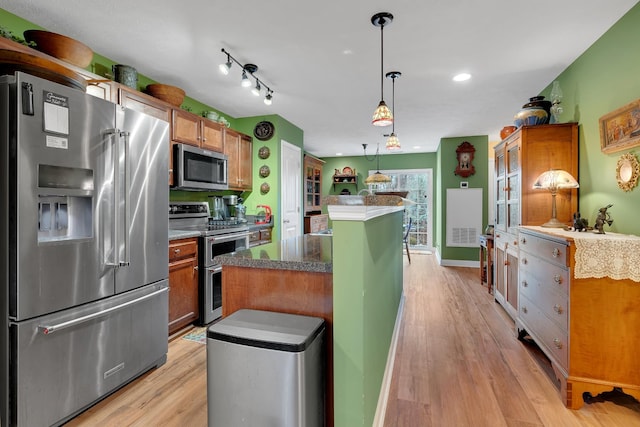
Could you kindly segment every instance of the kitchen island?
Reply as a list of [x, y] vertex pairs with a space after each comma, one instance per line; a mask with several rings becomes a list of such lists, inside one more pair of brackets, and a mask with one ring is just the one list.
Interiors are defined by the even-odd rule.
[[326, 417], [328, 426], [333, 426], [333, 303], [332, 238], [328, 236], [316, 236], [304, 235], [298, 237], [274, 242], [233, 253], [217, 256], [214, 261], [223, 265], [222, 281], [222, 296], [223, 318], [244, 308], [304, 315], [322, 318], [325, 322], [326, 386]]
[[216, 257], [216, 262], [222, 263], [222, 295], [223, 317], [243, 308], [273, 311], [321, 317], [326, 321], [326, 349], [327, 371], [326, 426], [374, 425], [374, 420], [384, 417], [378, 410], [385, 408], [384, 399], [391, 369], [389, 354], [393, 354], [393, 336], [397, 333], [402, 294], [402, 217], [404, 208], [400, 196], [335, 196], [324, 199], [333, 224], [333, 235], [306, 235]]

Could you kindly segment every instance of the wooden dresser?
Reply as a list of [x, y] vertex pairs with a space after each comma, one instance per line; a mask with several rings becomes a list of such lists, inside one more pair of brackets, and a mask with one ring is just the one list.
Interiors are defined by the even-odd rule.
[[[583, 405], [584, 400], [615, 387], [622, 388], [624, 392], [640, 400], [640, 364], [637, 359], [640, 352], [640, 285], [636, 260], [628, 254], [629, 248], [640, 246], [640, 237], [612, 234], [598, 235], [537, 227], [521, 227], [519, 235], [519, 300], [516, 324], [520, 338], [529, 335], [550, 359], [560, 387], [561, 396], [567, 408], [578, 409]], [[598, 251], [603, 256], [593, 257]], [[600, 266], [612, 266], [602, 270]], [[610, 275], [622, 277], [617, 280]], [[631, 268], [625, 269], [625, 262]]]

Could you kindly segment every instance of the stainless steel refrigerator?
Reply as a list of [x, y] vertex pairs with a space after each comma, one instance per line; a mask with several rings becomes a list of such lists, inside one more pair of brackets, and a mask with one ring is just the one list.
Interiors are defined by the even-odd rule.
[[60, 424], [149, 369], [166, 362], [168, 311], [168, 166], [169, 140], [168, 123], [88, 95], [81, 91], [22, 73], [0, 76], [0, 404], [2, 426], [44, 426]]

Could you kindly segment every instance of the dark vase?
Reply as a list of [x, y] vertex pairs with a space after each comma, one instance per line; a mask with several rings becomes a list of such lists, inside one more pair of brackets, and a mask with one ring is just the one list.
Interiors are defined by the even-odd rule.
[[545, 96], [534, 96], [536, 97], [531, 97], [528, 103], [524, 104], [522, 108], [540, 107], [544, 109], [547, 113], [547, 116], [550, 116], [550, 109], [552, 105], [553, 104], [549, 101], [544, 100]]

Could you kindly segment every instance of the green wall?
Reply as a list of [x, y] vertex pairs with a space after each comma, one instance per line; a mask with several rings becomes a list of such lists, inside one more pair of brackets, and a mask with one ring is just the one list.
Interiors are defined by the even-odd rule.
[[[440, 160], [440, 170], [438, 183], [439, 195], [438, 200], [440, 201], [437, 206], [438, 218], [437, 226], [439, 230], [435, 245], [442, 260], [449, 260], [476, 261], [480, 258], [478, 248], [454, 247], [446, 246], [446, 208], [447, 204], [446, 189], [455, 188], [460, 188], [460, 183], [464, 181], [468, 183], [469, 188], [483, 188], [483, 205], [482, 210], [483, 216], [481, 233], [487, 225], [487, 216], [488, 203], [487, 199], [488, 183], [488, 139], [487, 135], [477, 136], [442, 138], [439, 148]], [[473, 163], [475, 170], [475, 174], [465, 178], [454, 174], [457, 164], [457, 156], [456, 149], [463, 141], [467, 141], [475, 147]]]
[[[352, 194], [356, 194], [360, 190], [368, 188], [364, 181], [368, 175], [368, 170], [376, 170], [377, 166], [376, 160], [368, 161], [364, 156], [364, 151], [362, 156], [353, 156], [325, 157], [321, 159], [326, 162], [323, 167], [322, 191], [324, 195], [335, 194], [339, 194], [344, 189], [348, 189]], [[436, 157], [435, 153], [416, 153], [412, 154], [388, 154], [380, 155], [380, 170], [411, 169], [437, 169]], [[334, 189], [332, 182], [332, 177], [334, 173], [334, 169], [342, 170], [346, 165], [356, 170], [358, 179], [357, 187], [351, 184], [337, 184]], [[375, 153], [375, 148], [368, 147], [367, 155], [370, 159]]]
[[[637, 75], [640, 67], [640, 3], [635, 6], [558, 77], [564, 96], [562, 103], [564, 110], [560, 122], [575, 121], [579, 122], [579, 209], [583, 218], [587, 218], [590, 225], [594, 224], [598, 208], [611, 204], [614, 206], [608, 210], [614, 220], [611, 227], [604, 226], [606, 231], [640, 235], [640, 223], [637, 219], [637, 213], [640, 206], [640, 187], [626, 193], [617, 186], [616, 173], [616, 164], [620, 155], [629, 152], [640, 153], [640, 147], [609, 154], [602, 153], [600, 147], [599, 118], [604, 115], [640, 98], [640, 80]], [[551, 89], [551, 84], [541, 93], [548, 97]]]
[[374, 418], [401, 295], [403, 278], [402, 264], [402, 210], [365, 221], [333, 220], [333, 264], [334, 280], [333, 284], [334, 316], [334, 418], [336, 427], [371, 426]]

